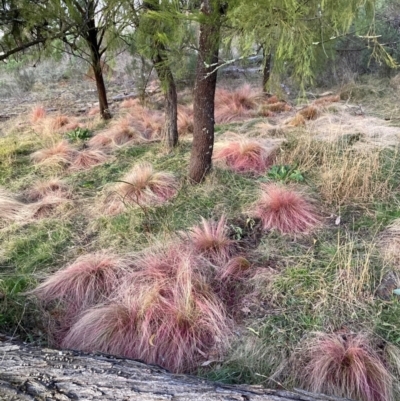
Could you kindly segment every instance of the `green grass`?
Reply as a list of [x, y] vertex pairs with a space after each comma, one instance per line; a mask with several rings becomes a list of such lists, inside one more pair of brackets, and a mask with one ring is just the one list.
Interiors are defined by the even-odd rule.
[[23, 227], [13, 234], [16, 235], [11, 239], [3, 238], [3, 252], [2, 263], [6, 266], [7, 270], [21, 274], [30, 274], [37, 273], [47, 268], [52, 266], [58, 261], [63, 259], [63, 254], [71, 239], [71, 227], [63, 222], [61, 225], [59, 220], [46, 219], [39, 222]]
[[[5, 331], [16, 331], [25, 338], [33, 328], [32, 324], [40, 320], [37, 311], [26, 297], [25, 292], [34, 288], [45, 273], [61, 267], [65, 260], [71, 240], [72, 233], [70, 225], [49, 219], [10, 230], [4, 235], [0, 233], [0, 243], [2, 243], [2, 252], [0, 256], [0, 323]], [[26, 313], [27, 308], [30, 309], [30, 313]]]

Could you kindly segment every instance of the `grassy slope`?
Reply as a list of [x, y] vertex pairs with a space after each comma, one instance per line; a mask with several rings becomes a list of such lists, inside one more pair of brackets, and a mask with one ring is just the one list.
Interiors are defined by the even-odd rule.
[[[232, 340], [232, 350], [225, 360], [214, 364], [199, 373], [228, 382], [266, 383], [270, 386], [280, 380], [291, 386], [293, 378], [285, 375], [291, 356], [308, 333], [315, 331], [366, 331], [385, 342], [400, 346], [400, 306], [398, 298], [390, 295], [385, 301], [376, 296], [376, 290], [386, 272], [395, 268], [391, 262], [384, 259], [377, 245], [379, 234], [400, 215], [398, 182], [400, 178], [400, 162], [395, 149], [374, 150], [367, 154], [357, 153], [350, 143], [336, 142], [328, 146], [310, 138], [308, 129], [298, 128], [284, 132], [287, 141], [278, 156], [278, 163], [296, 165], [306, 179], [304, 186], [318, 199], [324, 218], [324, 227], [308, 237], [283, 236], [273, 232], [264, 235], [253, 256], [257, 274], [253, 281], [253, 293], [249, 300], [249, 308], [241, 314], [237, 337]], [[156, 240], [165, 240], [172, 233], [190, 227], [202, 217], [219, 217], [224, 213], [231, 219], [247, 215], [257, 195], [258, 184], [255, 179], [215, 168], [202, 186], [191, 186], [185, 180], [191, 143], [184, 139], [174, 153], [166, 154], [159, 143], [120, 148], [113, 161], [83, 172], [57, 171], [72, 186], [75, 207], [66, 208], [58, 215], [22, 224], [8, 223], [0, 231], [0, 297], [0, 322], [3, 330], [20, 333], [23, 337], [44, 338], [34, 306], [24, 293], [49, 273], [57, 270], [81, 254], [98, 249], [109, 248], [120, 254], [144, 249]], [[93, 213], [93, 207], [100, 204], [104, 186], [119, 180], [134, 162], [151, 161], [157, 170], [170, 170], [180, 177], [181, 186], [178, 196], [171, 202], [158, 208], [146, 209], [130, 208], [120, 216], [108, 217]], [[34, 179], [52, 177], [55, 171], [32, 166], [28, 155], [42, 145], [26, 123], [23, 130], [10, 129], [7, 136], [0, 138], [0, 185], [16, 193], [26, 188]], [[240, 124], [220, 127], [217, 137], [228, 129], [240, 130]], [[362, 159], [363, 163], [355, 165], [350, 163]], [[334, 224], [338, 215], [341, 224]]]

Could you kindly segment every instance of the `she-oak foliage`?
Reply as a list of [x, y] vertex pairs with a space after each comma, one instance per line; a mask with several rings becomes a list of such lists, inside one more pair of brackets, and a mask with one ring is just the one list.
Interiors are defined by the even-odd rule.
[[[233, 0], [234, 6], [229, 7], [228, 17], [234, 33], [238, 33], [239, 40], [242, 50], [246, 53], [253, 53], [253, 43], [262, 43], [265, 52], [273, 53], [274, 70], [278, 72], [289, 68], [294, 78], [302, 84], [312, 82], [317, 64], [317, 58], [321, 53], [328, 57], [325, 47], [329, 43], [342, 36], [346, 35], [360, 12], [365, 14], [366, 20], [373, 21], [375, 0], [312, 0], [308, 1], [286, 0], [261, 0], [250, 2], [242, 0]], [[358, 34], [373, 36], [373, 31], [366, 26], [365, 31]]]

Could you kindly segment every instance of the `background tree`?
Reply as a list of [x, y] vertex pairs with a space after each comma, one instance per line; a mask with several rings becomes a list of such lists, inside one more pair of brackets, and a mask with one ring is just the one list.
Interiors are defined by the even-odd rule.
[[204, 0], [200, 6], [200, 27], [198, 57], [194, 90], [194, 122], [193, 142], [192, 146], [189, 170], [189, 178], [194, 183], [200, 183], [204, 178], [211, 168], [213, 147], [214, 143], [214, 101], [217, 78], [217, 73], [218, 57], [220, 41], [220, 31], [223, 17], [226, 11], [227, 3], [219, 0]]
[[106, 1], [94, 0], [62, 0], [59, 20], [60, 24], [66, 23], [74, 27], [70, 36], [64, 35], [63, 40], [68, 46], [72, 53], [81, 57], [88, 61], [93, 71], [96, 84], [99, 101], [100, 116], [104, 119], [111, 119], [111, 114], [109, 108], [106, 89], [102, 70], [104, 54], [117, 39], [120, 33], [125, 27], [125, 22], [122, 12], [122, 8], [117, 1], [110, 0]]
[[[178, 141], [177, 114], [177, 93], [175, 81], [168, 54], [172, 51], [171, 46], [181, 41], [180, 28], [179, 8], [176, 2], [152, 0], [143, 1], [142, 12], [138, 14], [137, 10], [133, 10], [136, 22], [134, 40], [136, 40], [136, 46], [141, 54], [151, 59], [161, 84], [161, 87], [165, 97], [165, 115], [164, 136], [166, 141], [167, 147], [171, 149], [177, 145]], [[131, 3], [131, 8], [135, 7]]]
[[12, 0], [2, 2], [0, 12], [0, 22], [3, 36], [0, 42], [3, 52], [0, 58], [2, 60], [34, 46], [54, 44], [53, 39], [60, 39], [69, 47], [60, 49], [62, 51], [68, 51], [86, 60], [92, 67], [96, 84], [99, 101], [100, 115], [105, 119], [111, 119], [102, 69], [102, 60], [106, 51], [118, 39], [118, 33], [124, 29], [124, 21], [119, 2], [112, 0], [53, 0], [17, 1]]

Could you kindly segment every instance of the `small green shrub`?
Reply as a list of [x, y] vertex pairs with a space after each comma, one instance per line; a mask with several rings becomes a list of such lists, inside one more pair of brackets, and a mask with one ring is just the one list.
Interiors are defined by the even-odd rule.
[[84, 141], [90, 138], [91, 136], [91, 134], [89, 130], [85, 128], [79, 128], [79, 127], [75, 129], [66, 133], [66, 136], [69, 141], [72, 142]]
[[267, 174], [267, 178], [277, 181], [287, 182], [291, 181], [296, 182], [302, 182], [305, 180], [304, 176], [301, 171], [296, 168], [296, 166], [286, 165], [273, 165]]

